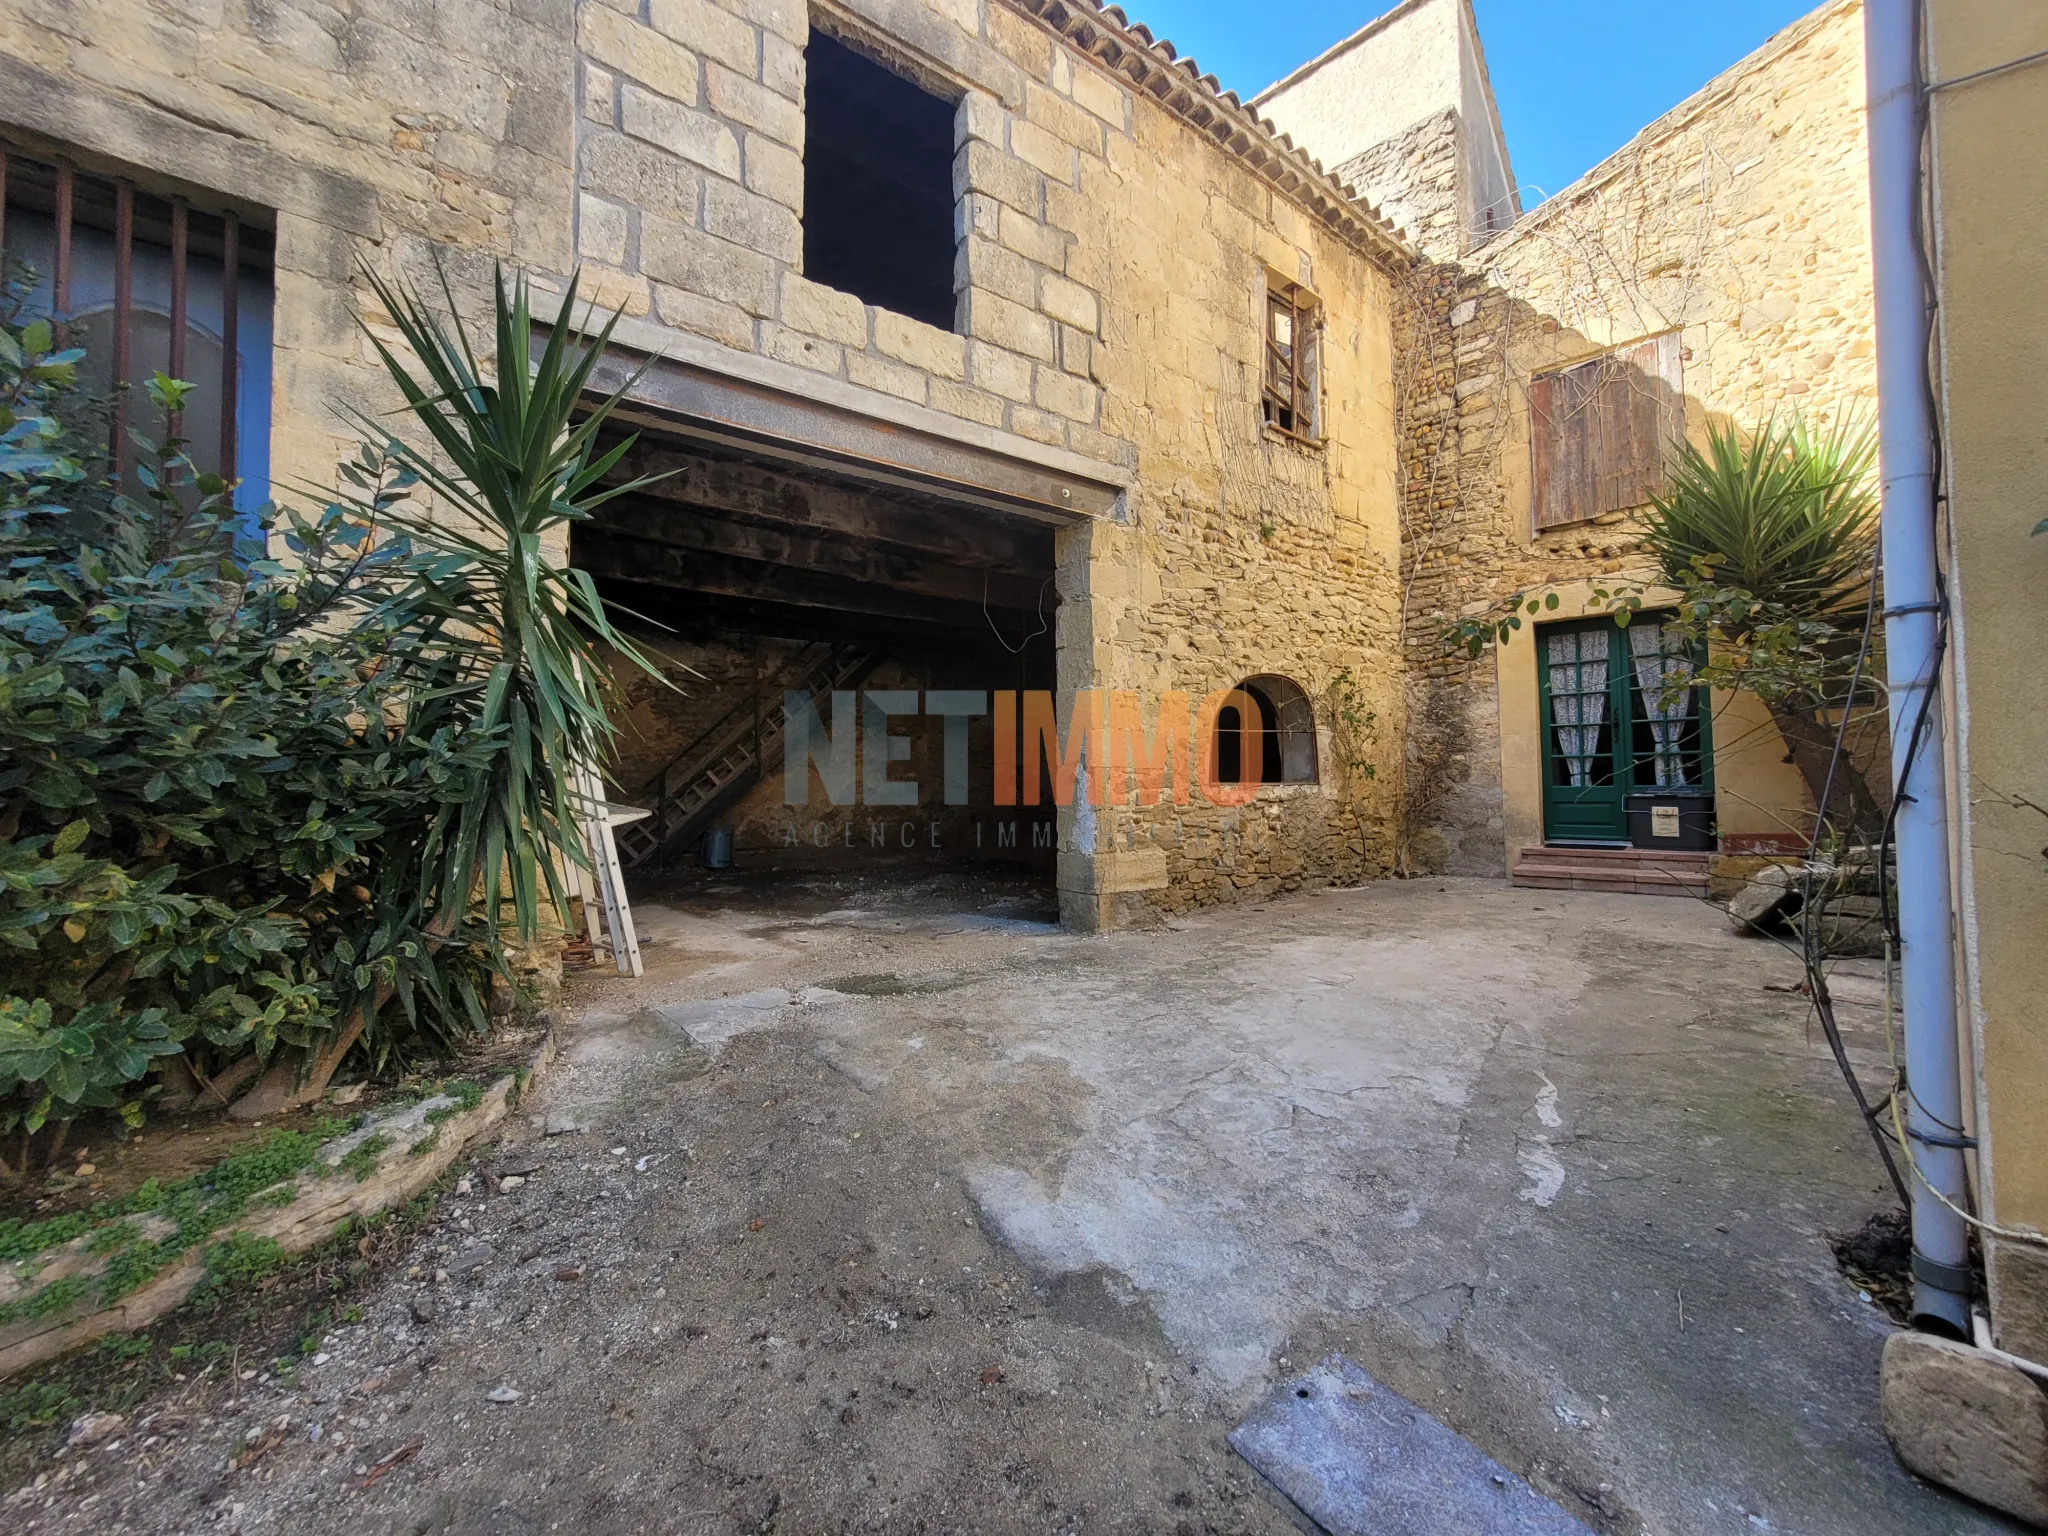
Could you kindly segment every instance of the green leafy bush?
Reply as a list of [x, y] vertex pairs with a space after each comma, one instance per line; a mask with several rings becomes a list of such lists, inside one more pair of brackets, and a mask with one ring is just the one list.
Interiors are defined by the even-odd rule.
[[[481, 435], [454, 477], [396, 438], [340, 467], [341, 497], [315, 515], [235, 508], [229, 483], [195, 469], [179, 440], [132, 435], [138, 490], [124, 495], [97, 450], [75, 383], [80, 354], [18, 311], [27, 285], [14, 283], [0, 307], [0, 1131], [33, 1132], [95, 1108], [139, 1118], [160, 1058], [177, 1058], [203, 1085], [250, 1057], [324, 1078], [357, 1042], [373, 1061], [444, 1053], [487, 1028], [501, 882], [509, 881], [522, 938], [532, 937], [559, 850], [581, 858], [562, 786], [568, 751], [600, 757], [610, 743], [587, 635], [619, 645], [588, 582], [537, 557], [550, 530], [611, 492], [591, 489], [617, 455], [587, 461], [595, 427], [572, 419], [588, 364], [555, 341], [534, 365], [524, 289], [499, 286], [499, 355], [516, 360], [524, 389], [495, 390], [412, 295], [387, 292], [432, 363], [465, 371], [418, 387], [397, 355], [385, 359], [439, 447]], [[427, 491], [471, 516], [465, 532], [446, 531], [411, 500]], [[164, 419], [175, 422], [190, 386], [158, 375], [147, 392]]]
[[[304, 521], [267, 509], [253, 520], [261, 539], [280, 533], [293, 562], [247, 557], [250, 529], [220, 478], [195, 473], [177, 441], [143, 443], [140, 495], [119, 495], [61, 422], [78, 355], [51, 351], [47, 325], [0, 327], [0, 705], [0, 1131], [27, 1130], [98, 1107], [137, 1113], [152, 1060], [184, 1051], [203, 1075], [247, 1054], [313, 1046], [361, 991], [403, 971], [417, 999], [408, 1020], [440, 1045], [483, 1025], [483, 952], [444, 947], [429, 960], [418, 907], [402, 890], [418, 833], [464, 766], [462, 744], [390, 728], [379, 664], [389, 635], [379, 611], [410, 578], [411, 545], [374, 535], [364, 515], [406, 488], [371, 455], [350, 469], [363, 498]], [[159, 378], [150, 397], [166, 413], [183, 403], [185, 386]]]

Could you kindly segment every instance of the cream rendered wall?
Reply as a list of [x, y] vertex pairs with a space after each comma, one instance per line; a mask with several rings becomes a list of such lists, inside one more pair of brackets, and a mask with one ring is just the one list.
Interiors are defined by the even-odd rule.
[[1253, 98], [1253, 106], [1331, 168], [1407, 129], [1420, 120], [1461, 102], [1460, 39], [1462, 0], [1408, 0]]
[[[2048, 60], [1933, 93], [1933, 168], [1937, 216], [1939, 339], [1952, 557], [1958, 780], [1953, 789], [1961, 842], [1961, 922], [1968, 1021], [1976, 1060], [1980, 1190], [1985, 1216], [2004, 1226], [2048, 1232], [2048, 870], [2048, 708], [2048, 679], [2039, 663], [2043, 593], [2048, 590], [2048, 538], [2031, 532], [2048, 514], [2048, 272], [2039, 235], [2048, 225]], [[1952, 80], [2048, 49], [2048, 9], [1993, 0], [1933, 0], [1929, 10], [1931, 81]], [[2042, 1246], [1993, 1238], [1985, 1243], [1994, 1331], [2002, 1348], [2048, 1361], [2048, 1262]]]
[[[1505, 828], [1509, 848], [1532, 846], [1542, 843], [1542, 742], [1539, 683], [1541, 661], [1538, 625], [1588, 617], [1609, 610], [1595, 595], [1599, 583], [1583, 579], [1535, 586], [1529, 596], [1540, 603], [1555, 594], [1559, 605], [1525, 621], [1525, 627], [1495, 649]], [[1797, 772], [1782, 761], [1782, 746], [1766, 711], [1752, 696], [1715, 689], [1709, 699], [1714, 750], [1716, 821], [1723, 836], [1759, 831], [1784, 832], [1803, 837], [1810, 829], [1811, 817]], [[1675, 598], [1674, 593], [1655, 588], [1645, 594], [1646, 607]]]

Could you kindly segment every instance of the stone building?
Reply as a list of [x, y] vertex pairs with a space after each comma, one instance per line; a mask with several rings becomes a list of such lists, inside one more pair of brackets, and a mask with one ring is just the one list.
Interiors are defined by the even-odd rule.
[[[69, 240], [62, 305], [81, 319], [105, 309], [123, 197], [139, 266], [184, 271], [191, 358], [220, 355], [226, 315], [236, 315], [238, 466], [250, 489], [322, 482], [349, 446], [337, 407], [378, 405], [381, 384], [355, 320], [378, 323], [360, 272], [448, 273], [460, 304], [478, 303], [492, 262], [515, 264], [557, 291], [577, 267], [604, 304], [622, 307], [619, 369], [655, 360], [633, 393], [640, 462], [677, 473], [584, 531], [564, 554], [674, 637], [663, 643], [698, 674], [681, 719], [649, 722], [653, 741], [687, 747], [746, 718], [754, 801], [727, 810], [772, 842], [843, 835], [957, 851], [992, 787], [977, 766], [966, 806], [946, 805], [936, 772], [845, 806], [789, 808], [752, 708], [794, 686], [867, 684], [916, 767], [942, 738], [917, 696], [937, 687], [984, 698], [965, 722], [977, 753], [998, 728], [987, 706], [1013, 693], [1132, 690], [1149, 726], [1160, 694], [1207, 695], [1264, 677], [1239, 756], [1285, 733], [1300, 746], [1267, 786], [1247, 759], [1250, 804], [1051, 804], [978, 819], [984, 845], [1032, 839], [1067, 920], [1081, 926], [1314, 880], [1360, 880], [1387, 867], [1397, 775], [1342, 770], [1325, 700], [1340, 679], [1357, 717], [1397, 740], [1400, 662], [1392, 308], [1411, 251], [1376, 214], [1145, 29], [1089, 7], [924, 0], [651, 0], [405, 5], [30, 3], [0, 17], [11, 241], [52, 269]], [[624, 796], [666, 765], [685, 786], [702, 773], [641, 747], [616, 773]], [[1272, 357], [1297, 359], [1273, 402]], [[231, 236], [238, 282], [220, 279]]]
[[[200, 385], [186, 430], [252, 501], [325, 483], [354, 446], [343, 412], [392, 404], [362, 325], [382, 325], [364, 274], [399, 274], [478, 307], [500, 262], [560, 294], [572, 273], [624, 316], [606, 377], [630, 378], [631, 469], [669, 477], [610, 506], [559, 552], [644, 620], [681, 693], [621, 674], [618, 795], [656, 810], [628, 851], [673, 856], [716, 816], [761, 863], [859, 855], [891, 868], [984, 860], [1022, 867], [1071, 926], [1094, 929], [1317, 883], [1437, 870], [1629, 889], [1696, 889], [1710, 865], [1800, 846], [1813, 811], [1768, 718], [1743, 697], [1650, 706], [1657, 654], [1617, 635], [1594, 589], [1631, 573], [1632, 525], [1680, 437], [1793, 409], [1822, 425], [1869, 411], [1874, 382], [1860, 0], [1827, 0], [1572, 184], [1523, 212], [1469, 0], [1407, 0], [1246, 103], [1115, 7], [1084, 0], [226, 0], [15, 0], [0, 12], [0, 241], [88, 343], [102, 385], [124, 324], [131, 381], [164, 367]], [[2033, 634], [2040, 444], [2039, 245], [2013, 235], [2043, 200], [2040, 103], [2038, 15], [1994, 0], [1935, 0], [1940, 88], [1933, 141], [1955, 486], [1962, 920], [1979, 1145], [1995, 1338], [2038, 1359], [2048, 1338], [2040, 1239], [2048, 1176], [2041, 1152], [2039, 673], [2014, 665]], [[1521, 592], [1542, 621], [1475, 661], [1445, 651], [1445, 624]], [[782, 727], [790, 694], [813, 700], [825, 744]], [[1146, 769], [1180, 718], [1163, 798]], [[1555, 843], [1596, 844], [1604, 865], [1558, 864]]]
[[[1638, 842], [1617, 788], [1602, 826], [1556, 824], [1585, 810], [1551, 791], [1563, 771], [1545, 648], [1586, 634], [1621, 653], [1596, 597], [1634, 572], [1630, 520], [1658, 482], [1656, 459], [1683, 433], [1698, 439], [1711, 420], [1753, 427], [1790, 411], [1817, 425], [1871, 419], [1874, 387], [1860, 4], [1830, 0], [1685, 100], [1576, 182], [1490, 236], [1470, 222], [1490, 182], [1468, 183], [1471, 148], [1498, 139], [1489, 97], [1463, 85], [1457, 103], [1394, 138], [1393, 172], [1372, 184], [1388, 208], [1416, 205], [1398, 179], [1404, 170], [1462, 213], [1462, 247], [1447, 233], [1428, 243], [1403, 285], [1396, 316], [1404, 485], [1403, 625], [1406, 639], [1407, 753], [1400, 856], [1410, 867], [1625, 888], [1704, 881], [1703, 861], [1640, 860], [1622, 850], [1584, 850], [1566, 859], [1546, 842]], [[1760, 857], [1804, 847], [1814, 811], [1776, 729], [1753, 698], [1715, 694], [1680, 731], [1698, 762], [1671, 764], [1715, 830], [1713, 863], [1732, 878]], [[1544, 603], [1542, 621], [1475, 662], [1444, 651], [1444, 623], [1519, 592]], [[1631, 397], [1640, 420], [1632, 444], [1593, 443], [1551, 399], [1567, 389]], [[1387, 44], [1379, 22], [1258, 99], [1274, 108], [1316, 101], [1316, 70], [1346, 71]], [[1444, 57], [1477, 58], [1464, 7], [1442, 0], [1382, 19], [1412, 27], [1441, 12]], [[1343, 122], [1303, 107], [1296, 132], [1312, 152], [1364, 164]], [[1574, 500], [1539, 482], [1539, 466], [1572, 458], [1604, 481]], [[1614, 665], [1613, 713], [1645, 710], [1642, 693]], [[1434, 129], [1434, 148], [1417, 145], [1418, 129]], [[1882, 759], [1882, 738], [1858, 746]]]
[[[245, 479], [245, 493], [324, 482], [351, 445], [341, 410], [383, 403], [365, 270], [439, 282], [472, 307], [501, 261], [559, 293], [571, 272], [623, 317], [610, 378], [648, 364], [621, 419], [641, 436], [629, 468], [669, 478], [610, 506], [560, 553], [640, 617], [683, 692], [622, 676], [619, 796], [657, 809], [628, 855], [677, 855], [715, 818], [760, 859], [997, 860], [1034, 870], [1068, 922], [1088, 928], [1392, 870], [1501, 872], [1546, 838], [1543, 779], [1559, 757], [1528, 644], [1470, 664], [1443, 654], [1445, 618], [1516, 589], [1555, 590], [1576, 618], [1589, 580], [1624, 568], [1631, 501], [1542, 512], [1530, 482], [1545, 442], [1530, 401], [1574, 366], [1645, 357], [1664, 400], [1650, 437], [1795, 401], [1817, 415], [1850, 408], [1870, 390], [1854, 3], [1832, 0], [1530, 214], [1522, 211], [1468, 0], [1408, 0], [1247, 105], [1120, 11], [1077, 0], [459, 0], [433, 8], [369, 0], [345, 14], [298, 0], [26, 0], [0, 17], [9, 244], [46, 272], [44, 299], [110, 333], [115, 253], [129, 220], [135, 374], [172, 359], [173, 290], [183, 293], [182, 367], [236, 397], [202, 434]], [[1766, 850], [1798, 827], [1800, 788], [1762, 723], [1719, 698], [1689, 751], [1711, 768], [1722, 845]], [[820, 695], [820, 729], [862, 724], [858, 785], [838, 784], [781, 729], [786, 694]], [[1188, 721], [1164, 795], [1127, 771], [1132, 720], [1158, 750], [1161, 714]]]
[[1484, 53], [1470, 0], [1406, 0], [1254, 97], [1252, 106], [1331, 167], [1334, 175], [1399, 225], [1420, 251], [1435, 259], [1455, 259], [1515, 222], [1523, 207], [1486, 69]]

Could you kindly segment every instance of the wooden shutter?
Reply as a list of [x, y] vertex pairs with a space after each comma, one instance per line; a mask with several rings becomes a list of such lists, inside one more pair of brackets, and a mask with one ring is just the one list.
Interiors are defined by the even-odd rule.
[[1531, 381], [1532, 503], [1535, 527], [1539, 530], [1579, 522], [1646, 503], [1662, 491], [1672, 452], [1682, 436], [1684, 416], [1679, 336], [1675, 331]]

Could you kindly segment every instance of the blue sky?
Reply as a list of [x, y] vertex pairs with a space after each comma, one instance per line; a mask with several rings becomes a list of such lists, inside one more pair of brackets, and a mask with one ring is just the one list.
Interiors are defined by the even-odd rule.
[[[1631, 138], [1634, 133], [1820, 2], [1816, 0], [1473, 0], [1490, 74], [1526, 207], [1565, 186]], [[1294, 0], [1248, 10], [1241, 0], [1123, 0], [1125, 10], [1246, 98], [1354, 31], [1395, 0]]]

